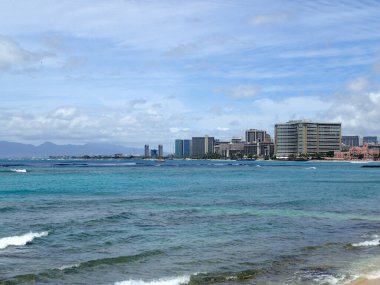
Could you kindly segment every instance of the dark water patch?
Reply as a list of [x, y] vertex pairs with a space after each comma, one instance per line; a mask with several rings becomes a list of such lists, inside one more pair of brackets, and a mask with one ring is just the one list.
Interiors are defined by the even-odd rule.
[[0, 213], [4, 213], [11, 212], [17, 210], [17, 208], [15, 207], [10, 206], [6, 206], [4, 207], [0, 207]]
[[316, 283], [319, 284], [337, 284], [337, 282], [345, 279], [345, 276], [339, 273], [338, 272], [337, 268], [329, 265], [321, 265], [319, 266], [314, 266], [301, 268], [298, 272], [295, 273], [296, 279], [304, 284]]
[[334, 248], [341, 247], [341, 244], [337, 243], [327, 243], [325, 244], [319, 245], [315, 245], [305, 246], [301, 248], [301, 251], [304, 252], [309, 252], [316, 251], [321, 249], [330, 248]]
[[[110, 265], [123, 264], [135, 262], [145, 259], [152, 256], [156, 256], [162, 254], [163, 252], [159, 250], [153, 250], [155, 251], [150, 251], [135, 255], [127, 256], [122, 256], [107, 258], [98, 259], [87, 261], [81, 263], [77, 266], [76, 266], [71, 269], [78, 270], [92, 268], [105, 265]], [[72, 270], [70, 269], [64, 269], [67, 270]]]
[[70, 274], [77, 274], [89, 269], [91, 269], [102, 266], [108, 266], [119, 265], [137, 262], [144, 260], [150, 257], [159, 255], [163, 253], [162, 251], [156, 250], [154, 251], [150, 251], [144, 252], [140, 254], [127, 256], [122, 256], [107, 258], [98, 259], [86, 261], [81, 263], [70, 266], [65, 267], [46, 270], [46, 271], [34, 274], [25, 274], [19, 275], [6, 279], [0, 280], [0, 285], [29, 284], [39, 282], [46, 282], [50, 279], [63, 279], [65, 275]]

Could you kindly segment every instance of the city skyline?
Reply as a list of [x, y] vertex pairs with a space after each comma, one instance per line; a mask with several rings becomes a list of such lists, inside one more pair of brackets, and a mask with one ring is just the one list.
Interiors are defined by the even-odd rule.
[[251, 126], [266, 130], [273, 137], [275, 123], [306, 118], [316, 121], [341, 121], [344, 135], [380, 136], [378, 124], [380, 120], [380, 38], [378, 34], [380, 3], [349, 1], [343, 3], [258, 1], [141, 1], [63, 1], [59, 3], [43, 0], [34, 1], [0, 2], [0, 83], [2, 87], [0, 113], [0, 140], [37, 144], [49, 141], [59, 144], [83, 144], [89, 142], [105, 142], [140, 147], [147, 143], [153, 145], [164, 144], [166, 150], [172, 149], [175, 138], [186, 138], [208, 134], [223, 139], [240, 136]]

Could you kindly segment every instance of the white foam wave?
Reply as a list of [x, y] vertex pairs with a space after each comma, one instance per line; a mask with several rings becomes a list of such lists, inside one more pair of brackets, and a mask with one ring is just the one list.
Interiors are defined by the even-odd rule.
[[315, 167], [306, 167], [308, 168], [304, 168], [307, 169], [314, 170], [318, 168]]
[[74, 264], [70, 265], [65, 265], [58, 268], [59, 270], [63, 270], [76, 268], [79, 267], [79, 264]]
[[338, 282], [341, 280], [331, 275], [321, 275], [323, 276], [319, 276], [315, 278], [314, 277], [314, 282], [315, 281], [320, 284], [329, 284], [333, 285], [338, 284]]
[[10, 169], [10, 171], [20, 173], [25, 173], [28, 171], [25, 169]]
[[185, 276], [181, 276], [168, 278], [164, 278], [156, 280], [149, 281], [137, 280], [129, 280], [125, 281], [117, 282], [113, 285], [179, 285], [188, 283], [190, 280], [190, 276], [186, 275]]
[[380, 238], [375, 238], [377, 239], [362, 242], [350, 244], [353, 246], [356, 247], [363, 247], [376, 246], [380, 245]]
[[30, 242], [34, 240], [36, 238], [43, 237], [48, 235], [48, 231], [43, 231], [45, 232], [36, 233], [30, 232], [20, 236], [14, 236], [2, 238], [0, 240], [0, 249], [4, 249], [8, 247], [9, 246], [20, 246], [25, 245]]

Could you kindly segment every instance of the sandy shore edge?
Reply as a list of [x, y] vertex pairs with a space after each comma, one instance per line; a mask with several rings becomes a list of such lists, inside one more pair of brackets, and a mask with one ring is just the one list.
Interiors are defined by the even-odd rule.
[[360, 278], [358, 279], [357, 279], [350, 283], [350, 285], [380, 285], [380, 278], [372, 279]]

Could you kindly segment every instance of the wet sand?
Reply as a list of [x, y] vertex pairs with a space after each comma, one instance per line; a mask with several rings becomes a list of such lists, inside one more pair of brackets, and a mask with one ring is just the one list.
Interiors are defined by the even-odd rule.
[[364, 278], [360, 278], [356, 280], [349, 284], [352, 285], [380, 285], [380, 278], [376, 279], [368, 279]]

